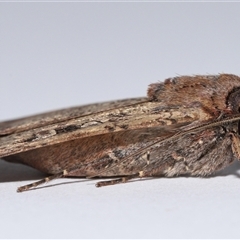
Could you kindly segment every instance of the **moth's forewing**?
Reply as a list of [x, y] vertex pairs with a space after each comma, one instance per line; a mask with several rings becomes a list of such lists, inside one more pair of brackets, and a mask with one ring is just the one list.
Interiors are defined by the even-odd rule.
[[75, 107], [63, 109], [35, 115], [14, 120], [7, 121], [3, 122], [0, 122], [0, 136], [10, 135], [11, 134], [25, 131], [30, 130], [36, 128], [47, 126], [55, 123], [65, 122], [72, 119], [78, 118], [84, 116], [89, 115], [108, 110], [122, 107], [139, 103], [143, 102], [148, 99], [143, 97], [141, 98], [136, 98], [119, 100], [99, 103], [92, 104]]
[[[93, 104], [60, 110], [36, 115], [20, 119], [7, 121], [0, 123], [0, 157], [44, 146], [64, 141], [75, 138], [74, 134], [78, 127], [85, 129], [93, 125], [97, 125], [97, 122], [94, 122], [93, 115], [98, 119], [102, 116], [104, 111], [114, 110], [125, 106], [132, 105], [146, 101], [146, 98], [137, 98], [135, 99], [130, 99], [115, 101]], [[60, 133], [64, 134], [59, 139]], [[94, 133], [89, 133], [89, 135], [94, 135]], [[48, 140], [54, 136], [56, 137], [50, 140]], [[80, 138], [86, 136], [77, 136]], [[97, 117], [98, 113], [101, 115]]]
[[[143, 102], [145, 103], [134, 104], [129, 106], [116, 108], [87, 115], [83, 113], [83, 116], [51, 124], [47, 124], [43, 126], [35, 128], [29, 125], [27, 129], [19, 132], [0, 137], [0, 157], [7, 156], [34, 149], [52, 145], [76, 139], [99, 135], [114, 132], [147, 128], [152, 127], [161, 127], [164, 129], [163, 133], [168, 132], [168, 128], [172, 131], [176, 130], [179, 126], [178, 124], [184, 125], [194, 121], [200, 121], [209, 117], [207, 113], [200, 107], [180, 107], [177, 109], [161, 108], [161, 103], [157, 102]], [[23, 122], [28, 123], [27, 118]], [[33, 118], [35, 117], [30, 117], [30, 123]], [[47, 114], [44, 119], [48, 119]]]
[[10, 161], [21, 162], [48, 173], [55, 173], [66, 168], [70, 168], [79, 164], [79, 163], [97, 161], [113, 149], [117, 147], [124, 148], [136, 143], [138, 147], [133, 147], [132, 151], [138, 151], [145, 143], [157, 138], [162, 139], [179, 131], [181, 126], [186, 126], [195, 122], [200, 122], [209, 118], [209, 114], [199, 105], [191, 106], [165, 107], [159, 102], [152, 102], [148, 102], [140, 103], [112, 109], [91, 114], [61, 122], [27, 130], [1, 137], [0, 140], [0, 156]]

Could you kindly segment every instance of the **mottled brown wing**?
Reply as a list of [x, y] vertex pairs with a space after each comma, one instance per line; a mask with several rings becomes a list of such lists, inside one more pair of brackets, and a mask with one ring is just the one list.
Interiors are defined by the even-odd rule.
[[0, 138], [0, 157], [8, 156], [26, 151], [44, 147], [77, 139], [117, 132], [129, 130], [146, 129], [158, 127], [158, 131], [162, 132], [162, 136], [179, 131], [179, 127], [187, 125], [193, 122], [204, 121], [210, 118], [209, 114], [204, 111], [201, 107], [195, 105], [191, 107], [185, 106], [181, 106], [167, 107], [160, 102], [151, 102], [144, 98], [140, 98], [130, 100], [116, 101], [100, 104], [95, 104], [82, 107], [59, 111], [8, 122], [2, 123], [0, 132], [2, 136]]
[[111, 101], [105, 102], [86, 105], [74, 107], [53, 111], [22, 118], [8, 121], [0, 122], [0, 136], [10, 135], [11, 134], [45, 126], [62, 122], [72, 119], [104, 111], [111, 109], [122, 107], [147, 101], [147, 98], [141, 97], [143, 98], [122, 99], [124, 100]]

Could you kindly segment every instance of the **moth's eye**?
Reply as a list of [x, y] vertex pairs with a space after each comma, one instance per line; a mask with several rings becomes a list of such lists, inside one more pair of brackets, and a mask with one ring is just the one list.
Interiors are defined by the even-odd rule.
[[228, 98], [228, 106], [230, 106], [234, 113], [239, 113], [240, 111], [240, 90], [239, 88], [234, 90], [230, 93], [230, 94]]

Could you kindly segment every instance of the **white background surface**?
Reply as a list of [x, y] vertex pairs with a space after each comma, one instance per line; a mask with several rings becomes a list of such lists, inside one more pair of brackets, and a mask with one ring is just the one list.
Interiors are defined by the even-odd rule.
[[[2, 3], [0, 5], [0, 120], [4, 120], [60, 108], [88, 103], [129, 97], [144, 96], [148, 84], [177, 75], [231, 73], [240, 75], [240, 3], [234, 3], [52, 3]], [[20, 194], [16, 193], [16, 188], [45, 176], [27, 167], [6, 163], [0, 160], [0, 193], [1, 197], [0, 220], [0, 237], [5, 238], [175, 238], [239, 238], [240, 180], [240, 163], [235, 165], [214, 177], [202, 179], [196, 178], [182, 178], [148, 180], [97, 189], [94, 185], [95, 181], [70, 179], [63, 179], [56, 181], [44, 188]]]

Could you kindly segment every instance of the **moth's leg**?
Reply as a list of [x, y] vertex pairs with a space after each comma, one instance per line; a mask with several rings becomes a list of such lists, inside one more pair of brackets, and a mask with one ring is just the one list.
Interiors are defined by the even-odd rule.
[[[22, 186], [17, 189], [17, 192], [20, 192], [27, 191], [40, 185], [46, 183], [55, 179], [61, 178], [69, 174], [68, 173], [65, 169], [64, 171], [58, 174], [53, 175], [45, 178], [39, 181], [26, 185]], [[119, 178], [112, 180], [105, 181], [101, 181], [96, 184], [96, 187], [101, 187], [110, 185], [114, 185], [120, 183], [124, 183], [134, 178], [141, 177], [142, 177], [142, 172], [139, 172], [139, 173], [131, 175], [125, 177]]]
[[217, 120], [221, 120], [224, 116], [224, 114], [225, 114], [222, 110], [217, 118]]
[[240, 159], [240, 141], [239, 137], [232, 133], [231, 135], [232, 139], [232, 149], [235, 156], [239, 161]]
[[67, 170], [62, 171], [61, 173], [55, 174], [40, 180], [36, 182], [34, 182], [30, 184], [22, 186], [17, 189], [17, 192], [21, 192], [26, 191], [30, 189], [34, 188], [42, 184], [46, 183], [55, 179], [61, 178], [67, 175], [68, 174]]
[[143, 172], [141, 171], [138, 173], [134, 174], [120, 178], [114, 179], [113, 180], [101, 181], [96, 183], [96, 187], [101, 187], [106, 186], [113, 185], [121, 183], [125, 183], [130, 180], [134, 178], [139, 178], [143, 177]]

